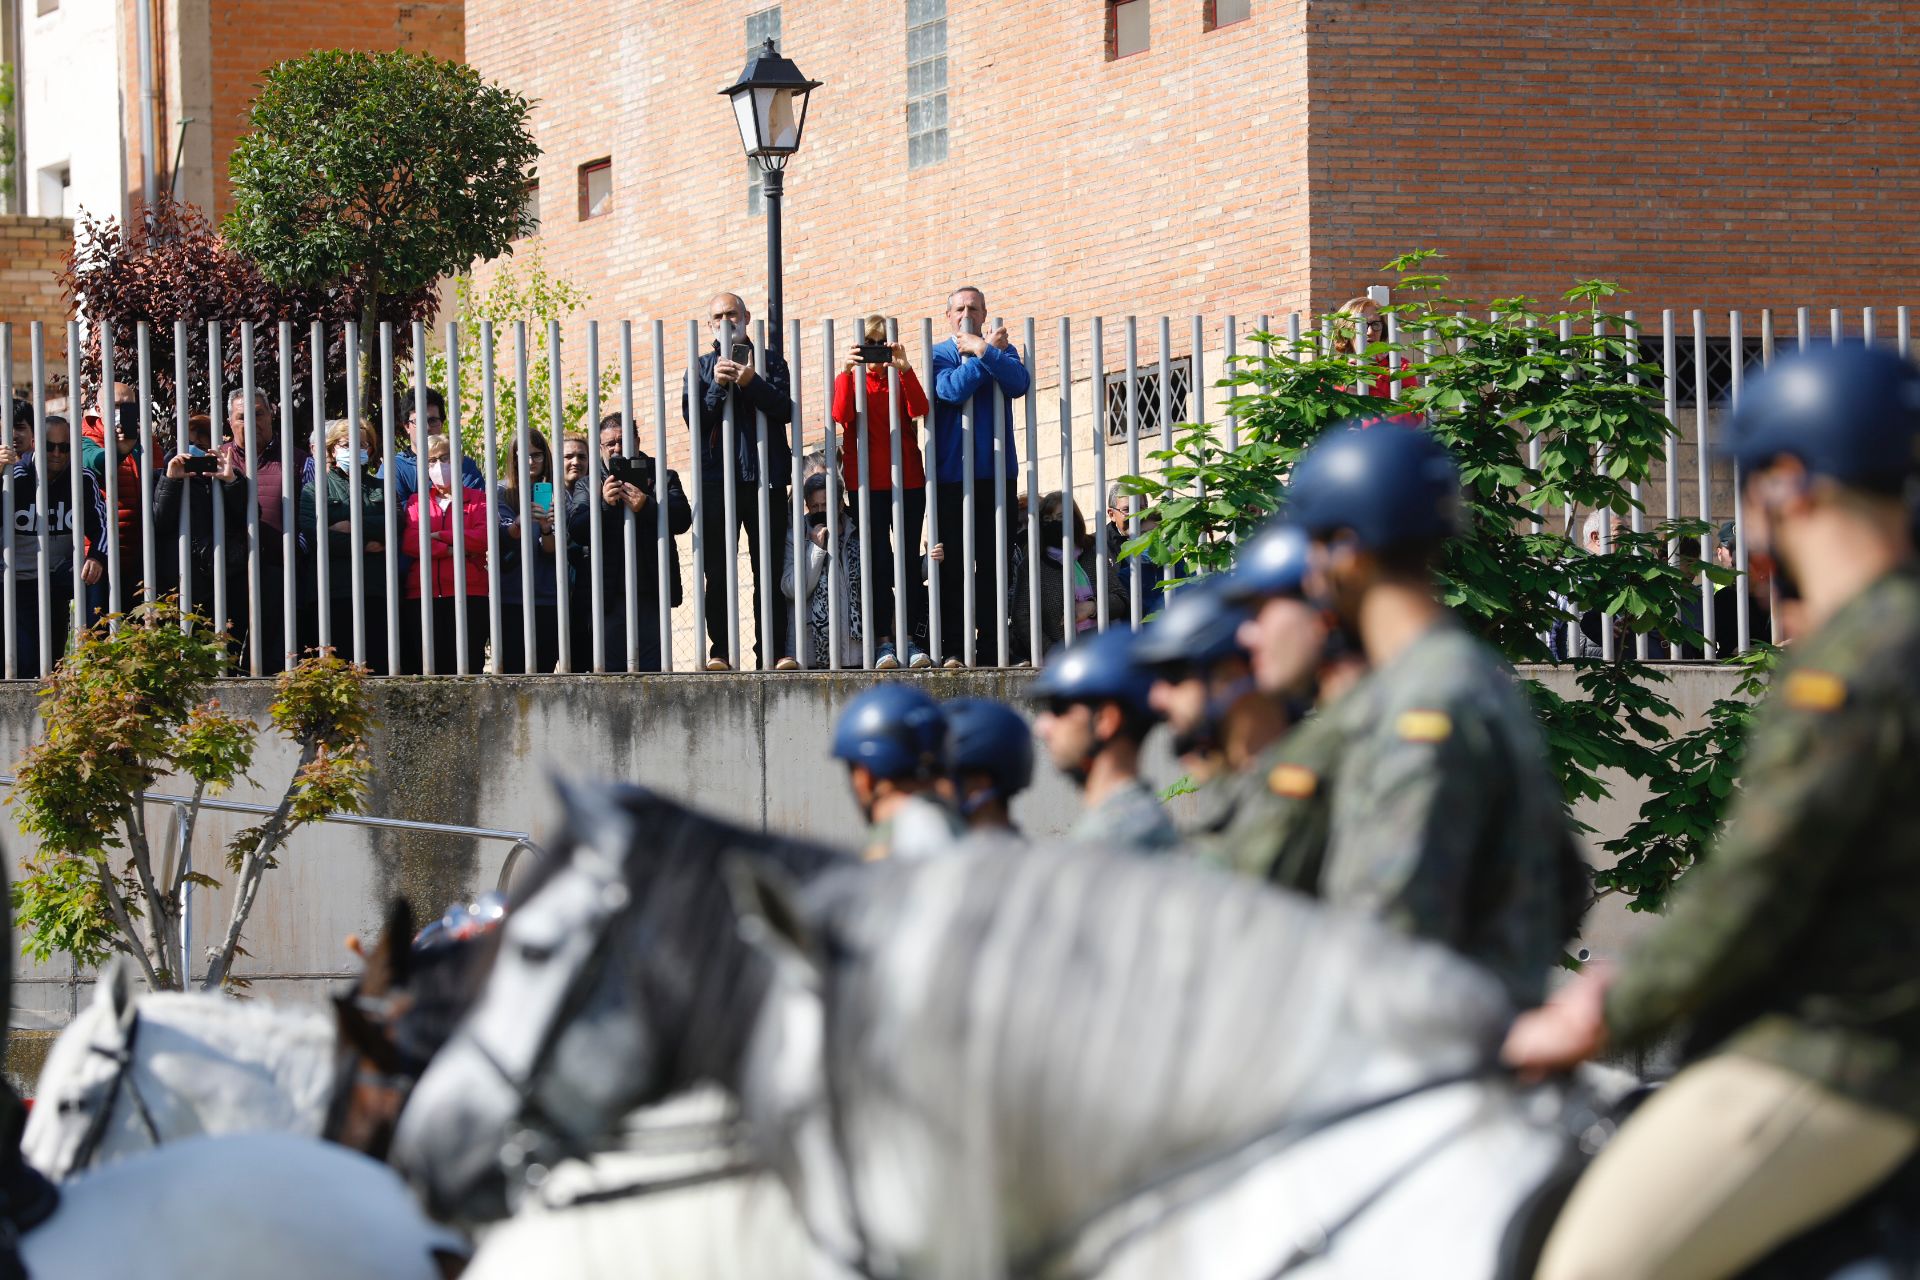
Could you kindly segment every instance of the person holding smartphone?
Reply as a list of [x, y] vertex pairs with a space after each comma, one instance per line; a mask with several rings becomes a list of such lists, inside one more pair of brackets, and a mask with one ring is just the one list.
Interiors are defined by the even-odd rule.
[[[787, 602], [778, 590], [771, 590], [772, 636], [761, 635], [760, 588], [762, 573], [776, 573], [788, 535], [789, 480], [792, 460], [788, 429], [793, 417], [790, 376], [776, 335], [764, 354], [764, 375], [755, 371], [756, 352], [750, 337], [750, 315], [740, 295], [724, 291], [712, 298], [707, 312], [714, 344], [698, 363], [699, 404], [697, 425], [685, 391], [682, 398], [683, 419], [696, 426], [701, 449], [700, 521], [705, 556], [703, 590], [709, 649], [708, 670], [729, 670], [728, 619], [736, 610], [753, 621], [755, 663], [761, 668], [794, 669]], [[727, 559], [737, 555], [740, 530], [745, 529], [751, 562], [751, 593], [742, 601], [727, 598]], [[762, 417], [767, 435], [768, 528], [761, 529], [759, 517], [760, 468], [759, 448]], [[729, 404], [733, 410], [734, 446], [731, 460], [723, 455], [724, 423]], [[735, 504], [734, 528], [727, 527], [725, 502], [730, 464]]]
[[[683, 590], [677, 537], [691, 529], [694, 515], [675, 469], [664, 469], [665, 495], [661, 497], [657, 461], [640, 449], [622, 452], [626, 426], [620, 414], [608, 414], [599, 423], [600, 467], [602, 619], [605, 671], [627, 671], [626, 523], [631, 519], [634, 529], [634, 644], [637, 672], [659, 671], [662, 665], [659, 636], [661, 588], [657, 554], [661, 506], [665, 509], [668, 546], [667, 609], [681, 605]], [[593, 671], [591, 582], [583, 576], [591, 571], [590, 551], [584, 531], [571, 545], [580, 586], [571, 597], [573, 662], [575, 671]], [[591, 499], [584, 439], [568, 437], [566, 468], [582, 511]]]
[[[155, 483], [153, 516], [160, 589], [182, 595], [182, 605], [187, 604], [185, 585], [191, 586], [191, 612], [231, 635], [245, 630], [236, 623], [246, 617], [246, 571], [248, 540], [245, 479], [237, 473], [231, 453], [211, 454], [189, 442], [185, 451], [170, 456]], [[215, 560], [224, 560], [227, 587], [227, 618], [214, 618]], [[183, 585], [178, 538], [183, 504], [188, 517], [188, 582]], [[215, 506], [221, 508], [223, 525], [216, 539]]]
[[[862, 342], [849, 347], [835, 382], [832, 416], [842, 427], [842, 482], [849, 499], [858, 502], [862, 453], [869, 455], [868, 498], [861, 514], [868, 535], [875, 631], [878, 637], [875, 668], [887, 671], [901, 666], [901, 648], [909, 667], [930, 667], [932, 661], [917, 639], [926, 619], [925, 579], [920, 575], [919, 534], [925, 519], [925, 474], [915, 423], [929, 412], [928, 398], [907, 358], [904, 345], [888, 341], [888, 318], [873, 314], [864, 322]], [[890, 370], [900, 387], [901, 487], [904, 525], [900, 532], [893, 529], [892, 431], [894, 427]], [[893, 539], [898, 536], [906, 541], [906, 581], [894, 583]], [[866, 420], [864, 436], [859, 430], [858, 378], [865, 380]], [[895, 636], [896, 619], [904, 613], [908, 634]]]

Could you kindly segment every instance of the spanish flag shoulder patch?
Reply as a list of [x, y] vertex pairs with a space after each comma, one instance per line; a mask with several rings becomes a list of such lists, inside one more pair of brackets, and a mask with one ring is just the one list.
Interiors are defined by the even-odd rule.
[[1445, 741], [1451, 736], [1453, 725], [1450, 717], [1446, 712], [1438, 710], [1410, 710], [1400, 714], [1396, 722], [1396, 732], [1403, 741], [1434, 743]]
[[1830, 672], [1808, 669], [1793, 671], [1786, 680], [1783, 692], [1787, 705], [1795, 709], [1825, 712], [1836, 710], [1845, 704], [1848, 691], [1844, 680]]
[[1300, 765], [1289, 763], [1282, 763], [1275, 766], [1268, 775], [1268, 784], [1273, 793], [1284, 798], [1303, 799], [1312, 797], [1319, 789], [1319, 777], [1314, 771]]

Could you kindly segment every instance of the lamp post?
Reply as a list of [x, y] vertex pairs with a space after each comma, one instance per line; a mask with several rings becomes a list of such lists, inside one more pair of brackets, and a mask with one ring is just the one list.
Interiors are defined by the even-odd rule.
[[781, 345], [783, 319], [781, 212], [786, 161], [799, 149], [810, 93], [822, 83], [807, 79], [792, 61], [781, 56], [770, 38], [750, 59], [737, 82], [720, 92], [731, 99], [746, 156], [761, 167], [768, 222], [768, 306], [769, 346]]

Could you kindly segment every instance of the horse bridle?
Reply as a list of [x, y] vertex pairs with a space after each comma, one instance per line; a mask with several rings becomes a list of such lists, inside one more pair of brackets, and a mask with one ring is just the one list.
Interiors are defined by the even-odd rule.
[[151, 1143], [157, 1147], [164, 1142], [152, 1112], [139, 1087], [134, 1067], [140, 1016], [137, 1007], [128, 1022], [123, 1042], [117, 1048], [91, 1042], [88, 1047], [89, 1053], [105, 1057], [114, 1063], [116, 1069], [103, 1103], [92, 1115], [77, 1147], [71, 1172], [88, 1167], [104, 1141], [117, 1099], [123, 1088], [133, 1100], [137, 1115]]

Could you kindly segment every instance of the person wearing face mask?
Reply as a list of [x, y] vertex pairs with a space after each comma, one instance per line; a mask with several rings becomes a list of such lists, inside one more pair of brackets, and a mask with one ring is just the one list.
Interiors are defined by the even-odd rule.
[[[328, 549], [330, 631], [334, 649], [344, 657], [353, 656], [354, 558], [361, 562], [362, 585], [361, 606], [364, 615], [365, 665], [372, 671], [386, 670], [386, 610], [384, 538], [384, 489], [370, 461], [375, 440], [372, 426], [363, 423], [357, 448], [348, 420], [332, 420], [326, 431], [327, 456], [322, 474], [302, 486], [298, 509], [299, 526], [312, 542], [323, 525]], [[354, 500], [352, 476], [357, 454], [359, 473], [360, 540], [354, 542], [352, 516]], [[325, 511], [321, 516], [319, 485], [324, 485]]]
[[[1905, 1163], [1920, 1144], [1920, 795], [1911, 784], [1914, 746], [1920, 739], [1920, 572], [1909, 522], [1920, 431], [1920, 370], [1888, 348], [1847, 344], [1786, 355], [1749, 383], [1727, 433], [1744, 491], [1750, 557], [1772, 562], [1780, 589], [1799, 598], [1801, 628], [1748, 734], [1740, 788], [1715, 847], [1673, 888], [1670, 910], [1614, 970], [1591, 965], [1542, 1008], [1517, 1018], [1505, 1044], [1505, 1061], [1528, 1075], [1567, 1069], [1612, 1045], [1631, 1050], [1684, 1028], [1682, 1069], [1630, 1117], [1581, 1177], [1552, 1231], [1535, 1274], [1546, 1279], [1741, 1274], [1781, 1242], [1835, 1214]], [[1621, 1223], [1659, 1223], [1659, 1231], [1621, 1230]]]
[[[401, 525], [401, 552], [414, 560], [406, 570], [406, 605], [417, 615], [423, 591], [431, 592], [433, 628], [433, 671], [439, 675], [457, 672], [460, 656], [455, 614], [465, 614], [467, 635], [466, 668], [471, 674], [481, 671], [488, 634], [488, 586], [486, 505], [483, 493], [456, 483], [447, 436], [435, 437], [428, 445], [426, 475], [430, 488], [409, 498]], [[403, 628], [404, 670], [415, 675], [424, 671], [422, 638], [417, 626]], [[453, 503], [461, 502], [465, 581], [455, 578]], [[426, 502], [429, 545], [422, 551], [421, 503]]]
[[[1089, 635], [1098, 628], [1098, 580], [1102, 568], [1097, 544], [1078, 508], [1059, 490], [1040, 498], [1039, 519], [1041, 550], [1037, 566], [1026, 564], [1024, 536], [1014, 548], [1018, 566], [1009, 607], [1009, 646], [1014, 663], [1031, 663], [1031, 601], [1026, 574], [1038, 573], [1041, 599], [1040, 630], [1043, 654], [1067, 640], [1066, 613], [1071, 608], [1074, 637]], [[1108, 576], [1108, 619], [1123, 621], [1130, 617], [1130, 598], [1125, 577]], [[1062, 544], [1070, 518], [1073, 560], [1068, 561]], [[1017, 506], [1015, 524], [1020, 530], [1026, 527], [1025, 498]]]
[[1167, 851], [1178, 843], [1178, 833], [1155, 794], [1141, 779], [1139, 761], [1143, 742], [1157, 719], [1149, 701], [1152, 677], [1133, 660], [1131, 631], [1118, 629], [1092, 635], [1052, 654], [1027, 691], [1027, 699], [1042, 707], [1034, 728], [1055, 766], [1070, 777], [1083, 793], [1084, 813], [1069, 834], [1073, 840], [1103, 847], [1154, 853]]
[[972, 832], [995, 832], [1018, 838], [1023, 835], [1011, 817], [1011, 803], [1031, 785], [1034, 759], [1032, 729], [1021, 715], [1008, 705], [989, 698], [959, 698], [942, 704], [949, 731], [949, 775], [961, 818]]
[[1440, 597], [1434, 572], [1446, 542], [1461, 532], [1461, 481], [1448, 451], [1424, 429], [1381, 425], [1336, 428], [1322, 435], [1294, 465], [1287, 490], [1285, 516], [1313, 541], [1307, 583], [1313, 602], [1336, 619], [1346, 642], [1364, 654], [1372, 673], [1353, 694], [1352, 721], [1331, 785], [1331, 820], [1321, 885], [1327, 901], [1380, 918], [1402, 932], [1439, 941], [1493, 971], [1517, 1002], [1537, 1002], [1590, 890], [1543, 734], [1506, 661], [1459, 625]]
[[797, 585], [792, 546], [786, 548], [780, 589], [787, 598], [802, 604], [802, 639], [811, 669], [826, 670], [832, 667], [834, 628], [838, 630], [838, 667], [857, 670], [862, 665], [861, 622], [861, 573], [858, 530], [852, 509], [842, 503], [832, 524], [837, 524], [837, 543], [828, 516], [826, 474], [816, 474], [805, 481], [806, 561]]

